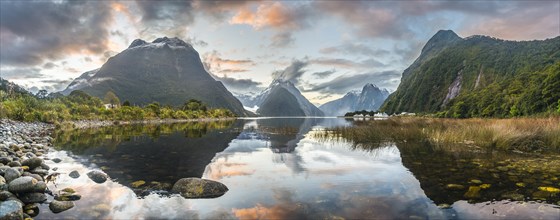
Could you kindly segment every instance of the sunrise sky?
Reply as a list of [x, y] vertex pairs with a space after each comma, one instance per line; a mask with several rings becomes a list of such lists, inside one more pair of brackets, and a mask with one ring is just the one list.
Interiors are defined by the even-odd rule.
[[526, 40], [551, 38], [560, 35], [560, 1], [354, 1], [347, 2], [327, 1], [112, 1], [9, 1], [1, 0], [0, 5], [0, 76], [32, 90], [46, 89], [51, 92], [64, 89], [72, 80], [86, 71], [98, 68], [110, 57], [127, 48], [133, 40], [139, 38], [149, 41], [161, 36], [178, 37], [191, 43], [199, 53], [208, 70], [230, 90], [237, 93], [257, 92], [267, 86], [278, 72], [288, 68], [298, 87], [311, 102], [318, 104], [337, 98], [354, 89], [360, 89], [365, 83], [373, 83], [394, 92], [399, 83], [402, 71], [418, 56], [424, 43], [440, 29], [451, 29], [463, 38], [473, 35], [486, 35], [509, 40]]

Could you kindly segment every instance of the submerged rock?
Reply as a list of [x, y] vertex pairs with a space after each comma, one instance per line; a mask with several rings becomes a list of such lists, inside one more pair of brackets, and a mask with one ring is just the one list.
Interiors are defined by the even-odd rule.
[[142, 180], [137, 181], [133, 182], [132, 181], [131, 185], [133, 188], [137, 188], [146, 184], [146, 182]]
[[0, 219], [4, 220], [5, 219], [23, 219], [23, 211], [22, 206], [19, 202], [11, 200], [8, 201], [0, 202]]
[[104, 183], [107, 179], [108, 178], [107, 174], [104, 173], [99, 171], [91, 171], [87, 173], [87, 176], [92, 180], [97, 183]]
[[223, 184], [219, 182], [211, 180], [196, 178], [182, 178], [176, 182], [173, 186], [171, 191], [174, 193], [178, 193], [185, 198], [214, 198], [219, 197], [225, 194], [229, 189]]
[[80, 176], [79, 172], [75, 170], [69, 173], [69, 175], [70, 177], [76, 179], [74, 178], [79, 178]]
[[520, 194], [516, 192], [507, 192], [501, 195], [501, 197], [505, 199], [508, 199], [516, 201], [523, 201], [524, 199], [524, 195]]
[[457, 184], [447, 184], [445, 188], [451, 190], [461, 190], [465, 188], [463, 185]]
[[49, 205], [49, 209], [54, 213], [59, 213], [65, 211], [74, 207], [74, 203], [71, 201], [61, 201], [53, 200]]
[[543, 191], [553, 193], [560, 193], [560, 189], [558, 188], [552, 187], [548, 187], [542, 186], [537, 188], [541, 191]]
[[471, 199], [478, 198], [480, 197], [480, 193], [481, 187], [475, 186], [470, 186], [468, 190], [464, 195], [465, 198]]

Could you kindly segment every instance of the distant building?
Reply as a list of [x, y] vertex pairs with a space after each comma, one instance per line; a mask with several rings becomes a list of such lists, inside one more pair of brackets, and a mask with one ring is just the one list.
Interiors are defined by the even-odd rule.
[[108, 104], [104, 104], [105, 109], [108, 109], [106, 110], [110, 109], [114, 109], [119, 107], [119, 105]]

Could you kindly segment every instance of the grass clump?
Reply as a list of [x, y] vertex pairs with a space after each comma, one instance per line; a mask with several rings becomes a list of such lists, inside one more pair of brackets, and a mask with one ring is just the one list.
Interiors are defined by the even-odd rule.
[[356, 144], [377, 146], [383, 143], [389, 142], [404, 143], [414, 141], [426, 141], [435, 146], [442, 147], [470, 146], [484, 148], [492, 148], [504, 150], [527, 152], [538, 152], [547, 150], [560, 151], [560, 117], [542, 118], [487, 119], [445, 119], [407, 117], [405, 118], [390, 118], [386, 120], [377, 120], [357, 123], [351, 127], [338, 127], [326, 130], [323, 136], [339, 137], [350, 140]]

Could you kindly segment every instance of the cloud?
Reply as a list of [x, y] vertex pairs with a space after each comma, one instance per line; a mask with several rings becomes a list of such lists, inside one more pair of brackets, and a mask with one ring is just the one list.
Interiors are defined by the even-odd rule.
[[43, 67], [43, 68], [47, 69], [51, 69], [55, 67], [58, 67], [58, 65], [53, 63], [54, 62], [48, 62], [44, 64]]
[[261, 87], [262, 83], [253, 81], [254, 80], [248, 79], [237, 79], [226, 76], [221, 77], [213, 74], [211, 74], [212, 77], [218, 81], [222, 82], [227, 89], [233, 92], [240, 93], [259, 91], [263, 89]]
[[330, 76], [336, 72], [337, 71], [333, 69], [333, 70], [324, 71], [320, 72], [315, 72], [311, 74], [320, 78], [324, 78]]
[[311, 92], [315, 91], [325, 93], [344, 94], [352, 90], [361, 88], [367, 83], [373, 83], [383, 88], [396, 88], [400, 80], [401, 73], [396, 71], [384, 71], [382, 72], [366, 73], [362, 74], [352, 75], [347, 75], [338, 77], [328, 82], [323, 83], [315, 85], [313, 85], [311, 89], [304, 90], [307, 92]]
[[249, 71], [246, 67], [257, 65], [254, 61], [247, 59], [242, 59], [238, 60], [234, 59], [228, 59], [222, 58], [220, 53], [215, 50], [214, 51], [206, 53], [202, 56], [202, 60], [205, 67], [209, 72], [214, 73], [232, 73], [245, 72]]
[[326, 66], [331, 67], [336, 67], [348, 69], [353, 69], [357, 70], [370, 69], [378, 68], [387, 66], [387, 65], [375, 59], [371, 58], [360, 61], [355, 61], [347, 59], [341, 58], [316, 58], [310, 60], [310, 63]]
[[554, 37], [560, 35], [560, 2], [556, 1], [542, 2], [537, 1], [533, 2], [515, 2], [514, 6], [506, 7], [499, 13], [493, 14], [489, 13], [481, 17], [475, 18], [470, 21], [465, 23], [460, 32], [466, 35], [487, 35], [505, 39], [515, 40], [541, 39]]
[[60, 2], [40, 1], [31, 3], [19, 1], [0, 1], [0, 59], [3, 65], [20, 66], [38, 65], [49, 60], [56, 60], [72, 54], [99, 54], [107, 49], [109, 32], [107, 28], [112, 19], [110, 7], [102, 2], [86, 1], [64, 1]]
[[300, 30], [311, 27], [316, 13], [309, 4], [304, 4], [289, 2], [292, 4], [285, 4], [281, 2], [264, 2], [257, 7], [255, 11], [248, 7], [241, 8], [229, 21], [230, 24], [244, 24], [252, 26], [255, 30], [270, 29], [277, 31], [277, 33], [272, 36], [270, 47], [284, 47], [292, 45], [294, 41], [293, 34], [294, 31]]
[[309, 64], [307, 61], [296, 60], [292, 60], [291, 64], [283, 70], [275, 71], [272, 74], [273, 79], [277, 79], [285, 81], [289, 81], [295, 84], [298, 84], [301, 77], [306, 71], [304, 68]]
[[9, 80], [20, 79], [42, 78], [46, 76], [42, 72], [41, 74], [41, 69], [34, 67], [25, 67], [23, 68], [6, 68], [0, 69], [0, 76], [5, 79]]
[[320, 52], [324, 54], [346, 54], [344, 55], [353, 54], [371, 56], [383, 56], [389, 54], [389, 51], [382, 49], [373, 49], [370, 47], [364, 44], [358, 43], [345, 43], [337, 46], [323, 48], [318, 52]]
[[408, 35], [409, 31], [406, 25], [403, 24], [404, 19], [402, 18], [407, 16], [401, 16], [388, 8], [382, 6], [386, 4], [378, 1], [373, 2], [351, 1], [347, 2], [337, 1], [319, 1], [314, 3], [316, 7], [323, 11], [324, 15], [336, 16], [353, 28], [358, 35], [362, 37], [376, 37], [397, 38], [401, 39]]
[[144, 38], [151, 38], [163, 35], [182, 37], [187, 35], [187, 26], [193, 24], [195, 19], [192, 1], [178, 1], [180, 0], [168, 1], [140, 0], [136, 0], [135, 2], [142, 14], [142, 24], [144, 28], [141, 32]]
[[270, 46], [273, 47], [280, 48], [287, 47], [293, 45], [295, 40], [290, 32], [281, 32], [276, 34], [271, 38], [271, 42]]

